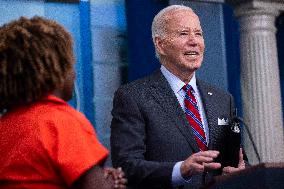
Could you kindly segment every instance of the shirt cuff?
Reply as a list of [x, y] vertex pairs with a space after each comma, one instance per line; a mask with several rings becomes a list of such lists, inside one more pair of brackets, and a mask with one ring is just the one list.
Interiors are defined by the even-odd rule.
[[177, 186], [183, 185], [189, 183], [191, 181], [191, 177], [188, 179], [187, 180], [182, 177], [180, 169], [181, 168], [181, 164], [184, 162], [182, 161], [178, 162], [177, 162], [174, 167], [173, 169], [172, 176], [172, 184], [174, 187]]

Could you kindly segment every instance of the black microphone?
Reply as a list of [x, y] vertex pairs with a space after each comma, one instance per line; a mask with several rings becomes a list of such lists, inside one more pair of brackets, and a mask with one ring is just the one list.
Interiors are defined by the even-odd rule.
[[233, 131], [237, 129], [240, 129], [240, 123], [243, 124], [243, 128], [245, 128], [245, 130], [246, 130], [250, 141], [251, 141], [253, 148], [254, 151], [257, 157], [259, 164], [260, 162], [260, 157], [258, 151], [254, 142], [252, 138], [251, 132], [250, 131], [247, 125], [242, 118], [238, 117], [239, 116], [234, 116], [231, 121], [232, 122], [231, 126], [231, 130], [233, 130]]

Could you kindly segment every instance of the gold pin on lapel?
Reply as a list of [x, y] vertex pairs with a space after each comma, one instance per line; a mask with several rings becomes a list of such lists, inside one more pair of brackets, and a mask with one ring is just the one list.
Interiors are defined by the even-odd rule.
[[212, 96], [213, 93], [212, 92], [208, 92], [208, 95]]

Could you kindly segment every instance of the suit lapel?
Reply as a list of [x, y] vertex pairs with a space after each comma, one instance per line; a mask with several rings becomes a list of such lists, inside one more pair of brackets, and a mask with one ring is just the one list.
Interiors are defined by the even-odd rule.
[[169, 122], [173, 122], [176, 126], [177, 128], [182, 134], [188, 142], [191, 147], [194, 151], [198, 153], [199, 149], [195, 140], [194, 135], [182, 109], [176, 97], [169, 84], [165, 78], [160, 71], [157, 71], [153, 76], [151, 82], [151, 93], [163, 109], [168, 115]]
[[205, 83], [199, 80], [197, 80], [197, 84], [202, 100], [205, 111], [208, 124], [209, 132], [209, 142], [208, 149], [216, 149], [217, 145], [216, 144], [217, 139], [220, 134], [221, 130], [219, 129], [218, 128], [217, 122], [218, 114], [218, 110], [215, 105], [216, 101], [217, 101], [216, 98], [217, 98], [213, 92], [211, 91], [209, 86]]

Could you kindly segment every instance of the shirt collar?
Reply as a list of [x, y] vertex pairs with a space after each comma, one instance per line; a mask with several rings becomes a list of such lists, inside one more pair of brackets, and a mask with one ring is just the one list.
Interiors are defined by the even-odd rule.
[[[182, 88], [185, 84], [185, 83], [172, 73], [164, 66], [162, 64], [160, 69], [162, 73], [165, 77], [169, 83], [172, 89], [175, 93], [178, 93]], [[193, 76], [190, 81], [189, 84], [193, 87], [194, 91], [197, 91], [196, 79], [195, 72], [194, 72]]]

